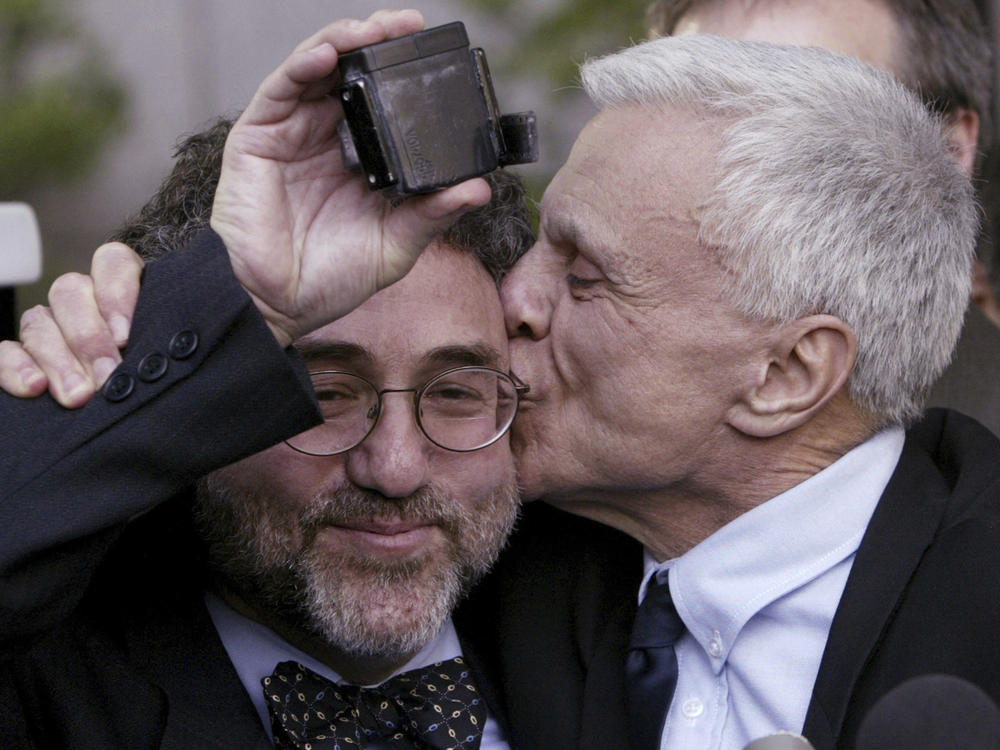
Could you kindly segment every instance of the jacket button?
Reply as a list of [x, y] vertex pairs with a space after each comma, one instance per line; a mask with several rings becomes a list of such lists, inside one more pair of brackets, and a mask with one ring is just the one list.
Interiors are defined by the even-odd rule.
[[102, 389], [102, 394], [104, 398], [111, 402], [120, 402], [127, 398], [134, 390], [135, 382], [132, 376], [124, 372], [119, 372], [111, 377], [105, 384]]
[[183, 359], [191, 355], [197, 349], [199, 341], [197, 334], [191, 330], [184, 330], [175, 334], [170, 341], [168, 348], [169, 355], [173, 358], [178, 360]]
[[149, 383], [153, 382], [161, 378], [167, 370], [168, 366], [168, 359], [162, 354], [158, 352], [154, 352], [145, 356], [140, 362], [138, 366], [138, 376], [140, 380]]

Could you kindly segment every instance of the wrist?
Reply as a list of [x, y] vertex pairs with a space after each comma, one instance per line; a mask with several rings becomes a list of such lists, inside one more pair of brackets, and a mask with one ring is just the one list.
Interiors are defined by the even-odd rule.
[[246, 290], [249, 296], [269, 329], [279, 345], [284, 349], [291, 345], [297, 336], [292, 333], [291, 321], [283, 316], [261, 300], [250, 291]]
[[265, 319], [265, 322], [279, 344], [284, 349], [291, 345], [293, 338], [277, 325]]

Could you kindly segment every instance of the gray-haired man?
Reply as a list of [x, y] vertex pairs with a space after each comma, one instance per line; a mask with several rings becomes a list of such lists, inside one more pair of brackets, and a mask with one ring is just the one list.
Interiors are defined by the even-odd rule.
[[994, 179], [999, 155], [989, 153], [994, 146], [993, 42], [990, 30], [991, 14], [980, 12], [988, 3], [958, 0], [658, 0], [648, 6], [647, 21], [652, 35], [711, 33], [739, 39], [819, 46], [857, 58], [889, 71], [916, 92], [932, 111], [940, 113], [954, 156], [966, 171], [977, 176], [976, 185], [986, 212], [986, 223], [979, 244], [979, 258], [975, 261], [972, 294], [963, 332], [952, 362], [935, 384], [928, 403], [968, 413], [1000, 436], [1000, 322], [997, 301], [1000, 297], [1000, 257], [995, 237], [997, 187]]

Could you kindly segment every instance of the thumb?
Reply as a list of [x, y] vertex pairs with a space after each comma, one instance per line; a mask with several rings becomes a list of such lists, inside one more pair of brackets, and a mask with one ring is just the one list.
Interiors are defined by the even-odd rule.
[[487, 204], [491, 198], [491, 188], [484, 179], [473, 179], [437, 192], [408, 198], [395, 208], [387, 219], [384, 230], [388, 246], [399, 249], [398, 265], [388, 263], [385, 272], [387, 277], [380, 280], [380, 287], [390, 284], [402, 277], [412, 266], [421, 251], [436, 237], [452, 225], [467, 211]]

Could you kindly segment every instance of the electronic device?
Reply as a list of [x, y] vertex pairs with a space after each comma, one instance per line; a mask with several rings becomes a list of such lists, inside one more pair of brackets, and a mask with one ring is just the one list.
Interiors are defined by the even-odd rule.
[[337, 93], [345, 114], [339, 131], [345, 163], [349, 169], [363, 172], [371, 190], [381, 190], [391, 196], [427, 193], [509, 165], [536, 161], [538, 155], [535, 113], [500, 114], [483, 49], [470, 48], [464, 24], [455, 22], [366, 47], [341, 55], [338, 64], [342, 81]]

